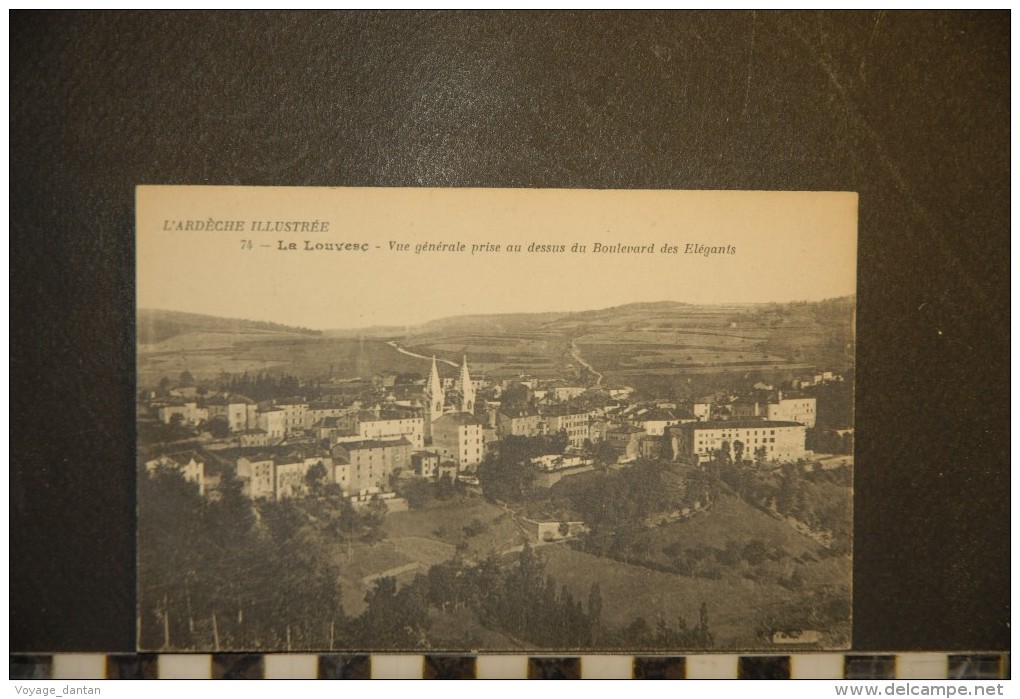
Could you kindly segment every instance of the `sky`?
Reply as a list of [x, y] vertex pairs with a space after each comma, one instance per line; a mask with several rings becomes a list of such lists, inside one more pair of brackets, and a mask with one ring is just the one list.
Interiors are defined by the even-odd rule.
[[[764, 192], [709, 192], [626, 190], [324, 188], [276, 188], [193, 186], [145, 186], [137, 188], [137, 306], [274, 322], [319, 329], [406, 326], [455, 315], [589, 310], [643, 301], [675, 301], [699, 304], [818, 300], [856, 293], [857, 201], [856, 193]], [[304, 231], [252, 230], [255, 222], [298, 222]], [[416, 251], [423, 244], [463, 245], [463, 251]], [[642, 252], [596, 252], [596, 245], [644, 247]], [[532, 244], [565, 249], [561, 252], [528, 250]], [[347, 244], [359, 249], [334, 249]]]

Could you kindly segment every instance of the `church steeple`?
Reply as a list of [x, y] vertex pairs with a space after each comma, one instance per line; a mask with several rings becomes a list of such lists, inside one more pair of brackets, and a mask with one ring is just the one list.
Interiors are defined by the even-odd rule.
[[423, 398], [425, 404], [424, 427], [425, 438], [429, 444], [432, 440], [432, 423], [443, 415], [445, 397], [438, 371], [435, 356], [433, 356], [430, 377], [425, 387]]
[[429, 381], [426, 387], [425, 394], [430, 422], [439, 418], [443, 413], [443, 409], [445, 397], [438, 371], [435, 356], [433, 356], [430, 377]]
[[465, 355], [462, 362], [460, 379], [462, 396], [461, 411], [467, 413], [474, 414], [475, 398], [475, 390], [470, 378], [466, 357]]

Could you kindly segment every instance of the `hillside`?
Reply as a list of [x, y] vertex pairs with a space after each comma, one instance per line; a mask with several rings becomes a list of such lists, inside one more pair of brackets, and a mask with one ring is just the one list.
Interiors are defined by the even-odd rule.
[[[137, 315], [139, 380], [144, 383], [187, 370], [197, 377], [260, 371], [285, 372], [305, 379], [365, 377], [382, 370], [426, 372], [430, 356], [458, 364], [466, 354], [476, 375], [494, 378], [527, 375], [594, 384], [600, 375], [604, 384], [622, 383], [654, 395], [695, 394], [731, 385], [746, 385], [748, 378], [782, 381], [817, 367], [843, 372], [854, 365], [854, 299], [849, 297], [819, 302], [780, 304], [694, 305], [675, 302], [638, 303], [574, 313], [518, 313], [446, 317], [408, 328], [378, 326], [359, 330], [319, 331], [273, 323], [140, 308]], [[413, 355], [404, 354], [386, 343], [391, 340]]]
[[206, 315], [156, 309], [138, 309], [136, 317], [136, 336], [138, 345], [157, 343], [175, 336], [193, 333], [227, 333], [264, 332], [293, 333], [312, 336], [322, 335], [320, 331], [268, 322], [219, 317]]
[[593, 381], [595, 377], [576, 360], [579, 356], [610, 381], [632, 385], [649, 380], [656, 382], [682, 375], [687, 382], [710, 384], [701, 377], [734, 376], [781, 380], [818, 367], [842, 371], [854, 365], [854, 297], [822, 301], [773, 304], [694, 305], [675, 302], [638, 303], [576, 313], [467, 316], [438, 319], [395, 335], [399, 343], [418, 353], [454, 359], [466, 353], [491, 375], [533, 374], [537, 376], [558, 375]]

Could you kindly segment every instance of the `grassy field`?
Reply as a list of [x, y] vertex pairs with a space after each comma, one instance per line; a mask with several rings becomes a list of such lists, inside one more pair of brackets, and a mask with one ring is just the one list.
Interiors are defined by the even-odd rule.
[[477, 333], [463, 334], [451, 332], [440, 335], [418, 336], [399, 341], [410, 350], [428, 356], [433, 355], [458, 362], [465, 354], [469, 359], [474, 375], [491, 377], [514, 376], [525, 373], [541, 377], [561, 376], [569, 363], [569, 338], [561, 333], [522, 331], [508, 329], [499, 333], [483, 334]]
[[755, 637], [756, 625], [773, 609], [796, 602], [798, 595], [777, 585], [757, 583], [743, 578], [718, 580], [698, 579], [656, 571], [572, 550], [562, 546], [548, 546], [540, 549], [540, 554], [547, 562], [546, 572], [556, 578], [558, 584], [566, 584], [577, 598], [586, 599], [593, 581], [599, 583], [603, 600], [603, 623], [612, 626], [624, 626], [640, 616], [653, 626], [659, 618], [675, 625], [678, 617], [684, 617], [690, 625], [697, 623], [701, 602], [708, 606], [710, 628], [717, 645], [729, 647], [769, 647]]
[[237, 374], [265, 371], [290, 374], [301, 379], [350, 378], [371, 378], [373, 374], [385, 370], [426, 374], [429, 367], [428, 361], [401, 354], [382, 340], [308, 336], [292, 333], [252, 332], [232, 333], [204, 333], [181, 334], [152, 344], [139, 346], [137, 358], [139, 386], [154, 386], [164, 376], [174, 379], [183, 371], [188, 370], [199, 380], [216, 378], [223, 372]]
[[[730, 540], [742, 545], [753, 540], [761, 540], [769, 552], [783, 552], [783, 560], [768, 566], [768, 570], [788, 576], [797, 569], [807, 585], [849, 586], [852, 577], [850, 556], [828, 557], [820, 544], [800, 533], [787, 524], [751, 506], [734, 496], [722, 495], [709, 511], [686, 520], [647, 530], [638, 537], [645, 551], [639, 558], [661, 566], [668, 566], [672, 559], [663, 549], [679, 541], [682, 549], [705, 548], [723, 550]], [[749, 569], [743, 565], [734, 574], [741, 574]], [[850, 498], [849, 490], [844, 489], [843, 497]]]
[[[828, 556], [819, 543], [733, 496], [722, 495], [709, 511], [687, 520], [644, 531], [627, 547], [629, 563], [560, 547], [545, 547], [540, 550], [548, 562], [547, 571], [578, 594], [586, 595], [592, 581], [599, 581], [605, 605], [605, 621], [612, 625], [625, 625], [640, 615], [653, 626], [659, 617], [674, 624], [677, 616], [683, 616], [691, 623], [696, 622], [701, 601], [707, 603], [716, 644], [752, 648], [771, 647], [756, 635], [758, 625], [765, 620], [794, 628], [803, 622], [808, 597], [820, 608], [837, 609], [841, 603], [849, 604], [852, 571], [850, 556]], [[663, 550], [678, 544], [681, 550], [712, 549], [721, 552], [732, 543], [742, 547], [755, 540], [761, 540], [772, 557], [752, 566], [744, 559], [733, 565], [714, 565], [719, 574], [713, 577], [683, 575], [667, 571], [674, 558]], [[825, 630], [835, 634], [830, 638], [841, 639], [849, 632], [849, 613], [830, 614]], [[779, 584], [779, 578], [788, 579], [796, 573], [802, 582], [801, 590], [792, 590]]]
[[[457, 543], [467, 542], [466, 557], [479, 557], [505, 550], [523, 543], [523, 536], [502, 509], [480, 498], [464, 497], [445, 502], [435, 502], [423, 509], [392, 513], [386, 516], [383, 526], [386, 538], [376, 544], [367, 544], [354, 539], [351, 546], [351, 556], [349, 561], [346, 538], [341, 537], [333, 539], [320, 538], [317, 543], [323, 555], [330, 557], [341, 569], [340, 582], [345, 612], [352, 614], [360, 613], [365, 608], [364, 597], [378, 575], [391, 575], [401, 582], [408, 582], [419, 572], [424, 573], [430, 566], [454, 558]], [[463, 528], [475, 520], [482, 522], [485, 530], [468, 537]]]
[[673, 542], [682, 542], [684, 548], [705, 547], [723, 549], [729, 540], [745, 542], [760, 538], [770, 548], [781, 548], [795, 558], [809, 552], [815, 555], [820, 547], [817, 543], [799, 533], [791, 527], [731, 495], [720, 495], [709, 511], [686, 520], [651, 529], [640, 537], [654, 549]]
[[[513, 547], [524, 542], [524, 537], [501, 508], [479, 497], [465, 497], [445, 502], [436, 502], [425, 508], [390, 514], [385, 519], [384, 528], [389, 538], [395, 540], [410, 537], [417, 537], [437, 542], [451, 549], [459, 543], [467, 541], [467, 556], [481, 556]], [[475, 520], [481, 522], [484, 528], [481, 532], [468, 537], [463, 529]]]

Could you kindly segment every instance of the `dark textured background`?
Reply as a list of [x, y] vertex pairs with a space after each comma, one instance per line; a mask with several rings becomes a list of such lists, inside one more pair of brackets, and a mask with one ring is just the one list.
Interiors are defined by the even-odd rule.
[[854, 640], [856, 650], [1009, 648], [1009, 13], [758, 13], [593, 13], [113, 14], [19, 13], [10, 14], [11, 276], [10, 642], [14, 651], [130, 650], [134, 647], [133, 264], [133, 186], [142, 183], [618, 188], [848, 190], [860, 192], [859, 329]]

